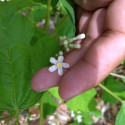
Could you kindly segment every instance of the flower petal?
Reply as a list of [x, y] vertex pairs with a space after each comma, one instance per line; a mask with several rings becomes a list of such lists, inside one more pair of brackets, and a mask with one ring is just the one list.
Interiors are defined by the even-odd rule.
[[52, 72], [53, 72], [58, 68], [56, 67], [58, 66], [54, 65], [50, 67], [49, 66], [49, 71]]
[[65, 68], [69, 68], [70, 65], [67, 63], [62, 63], [62, 67]]
[[63, 62], [64, 58], [63, 56], [59, 56], [58, 58], [58, 62]]
[[50, 61], [52, 64], [56, 64], [57, 62], [58, 61], [54, 58], [52, 57], [51, 56]]
[[61, 76], [63, 75], [63, 68], [61, 67], [59, 68], [58, 69], [58, 75]]

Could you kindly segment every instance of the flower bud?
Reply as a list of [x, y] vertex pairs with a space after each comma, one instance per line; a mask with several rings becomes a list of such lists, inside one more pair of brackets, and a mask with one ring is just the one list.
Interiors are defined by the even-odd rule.
[[68, 41], [66, 40], [62, 42], [64, 43], [62, 44], [67, 45], [68, 43]]
[[63, 51], [59, 51], [59, 56], [63, 56]]
[[79, 49], [81, 48], [81, 45], [79, 44], [74, 44], [74, 48]]
[[71, 51], [70, 50], [67, 46], [66, 51], [67, 52]]
[[69, 44], [70, 49], [71, 48], [74, 48], [74, 44]]
[[66, 40], [68, 38], [65, 36], [63, 36], [63, 40]]
[[81, 34], [71, 39], [74, 40], [72, 41], [84, 39], [85, 38], [85, 34]]
[[71, 43], [74, 41], [72, 39], [68, 39], [68, 42]]

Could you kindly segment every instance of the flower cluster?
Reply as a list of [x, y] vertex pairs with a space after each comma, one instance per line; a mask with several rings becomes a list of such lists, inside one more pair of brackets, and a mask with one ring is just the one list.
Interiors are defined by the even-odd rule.
[[84, 38], [85, 38], [85, 34], [81, 34], [73, 38], [69, 39], [66, 38], [66, 36], [60, 37], [60, 45], [63, 46], [66, 52], [69, 52], [71, 48], [80, 49], [81, 47], [81, 45], [79, 44], [73, 44], [73, 41], [80, 40]]
[[[57, 54], [56, 54], [58, 57], [57, 61], [54, 57], [52, 57], [50, 58], [50, 62], [53, 64], [50, 68], [49, 66], [49, 71], [51, 72], [55, 72], [53, 71], [58, 70], [58, 75], [61, 76], [63, 75], [63, 68], [69, 68], [70, 67], [68, 63], [64, 63], [63, 61], [64, 59], [63, 55], [63, 51], [61, 51]], [[85, 34], [81, 34], [73, 38], [67, 39], [66, 36], [60, 37], [60, 45], [63, 46], [65, 51], [68, 52], [69, 52], [71, 48], [80, 49], [81, 47], [81, 45], [79, 44], [73, 44], [73, 41], [80, 40], [85, 38]]]

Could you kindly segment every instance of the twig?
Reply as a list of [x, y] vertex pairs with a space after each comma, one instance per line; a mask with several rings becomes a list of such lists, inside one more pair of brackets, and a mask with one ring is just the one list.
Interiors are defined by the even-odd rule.
[[44, 30], [48, 32], [49, 23], [50, 19], [50, 12], [51, 0], [48, 0], [47, 5], [47, 9], [45, 21]]
[[111, 91], [103, 85], [101, 84], [97, 85], [99, 86], [103, 89], [108, 93], [114, 97], [115, 98], [122, 103], [123, 103], [123, 100], [121, 99], [117, 96]]
[[121, 78], [125, 79], [125, 76], [113, 73], [110, 73], [110, 75]]

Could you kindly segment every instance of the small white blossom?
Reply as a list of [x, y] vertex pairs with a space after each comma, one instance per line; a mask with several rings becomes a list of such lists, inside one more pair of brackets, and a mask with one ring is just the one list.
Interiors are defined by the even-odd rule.
[[51, 63], [55, 65], [52, 65], [49, 69], [50, 72], [53, 72], [58, 69], [58, 75], [61, 76], [63, 75], [63, 68], [69, 68], [69, 64], [67, 63], [65, 63], [63, 62], [64, 58], [63, 56], [59, 56], [57, 61], [55, 58], [51, 57], [50, 60]]
[[75, 114], [72, 110], [71, 112], [71, 117], [74, 118], [75, 116]]
[[79, 115], [77, 117], [77, 122], [80, 123], [82, 122], [82, 117], [83, 116]]

